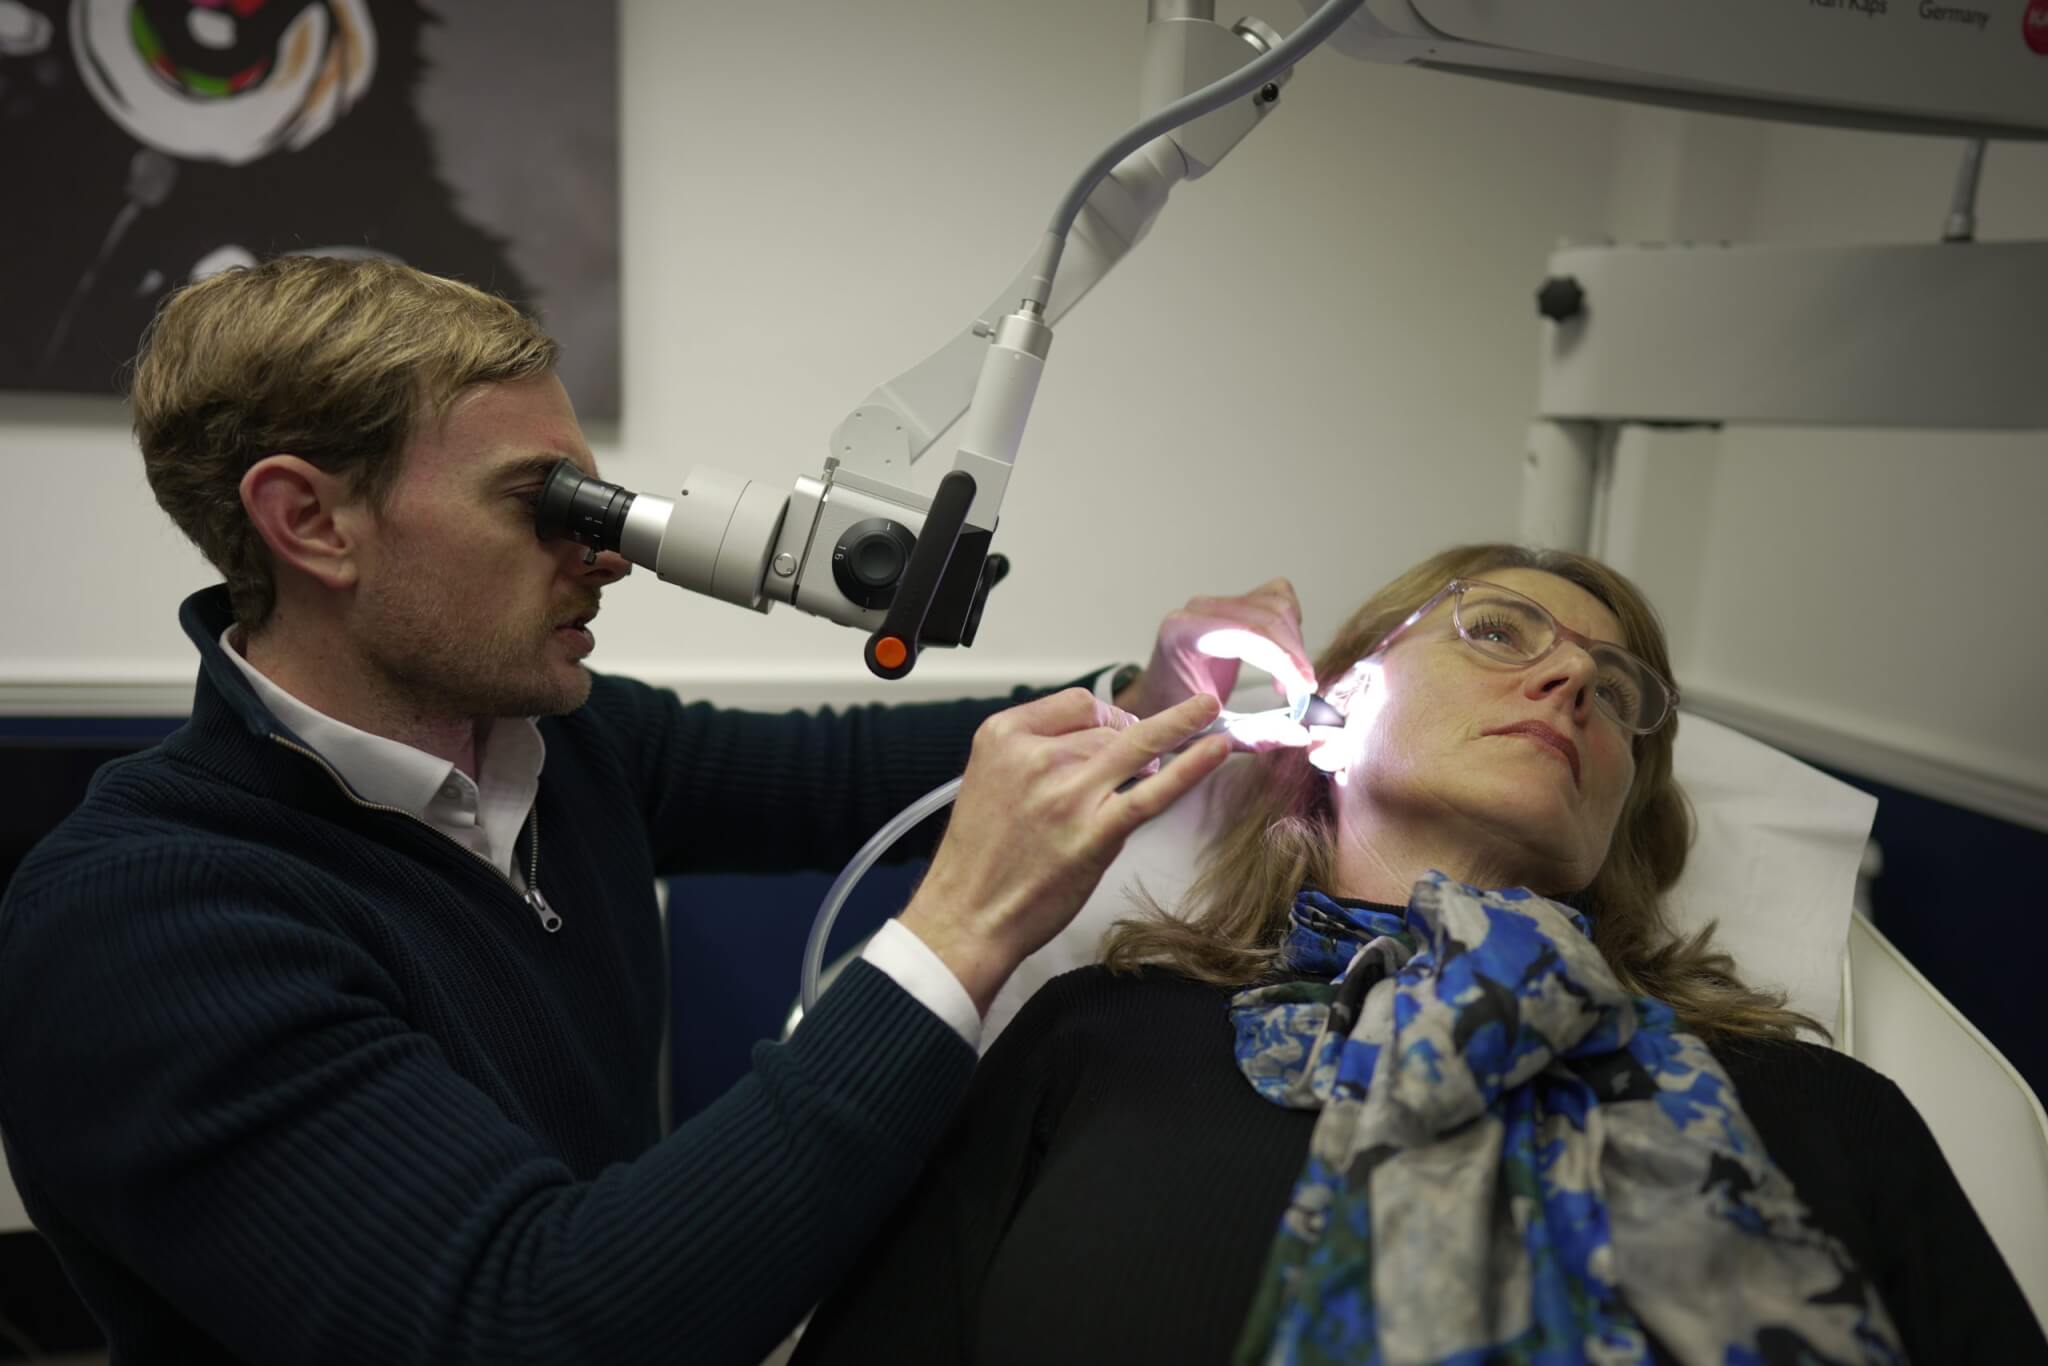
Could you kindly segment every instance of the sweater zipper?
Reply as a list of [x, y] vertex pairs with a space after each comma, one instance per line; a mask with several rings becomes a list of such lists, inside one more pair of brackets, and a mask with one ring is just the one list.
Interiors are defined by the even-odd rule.
[[386, 804], [369, 802], [357, 796], [322, 755], [272, 732], [269, 738], [287, 749], [311, 759], [327, 773], [348, 800], [361, 808], [399, 815], [420, 825], [488, 868], [516, 894], [535, 915], [544, 931], [550, 934], [559, 933], [563, 924], [562, 917], [552, 908], [538, 887], [538, 801], [530, 811], [527, 826], [529, 841], [529, 870], [526, 889], [522, 892], [507, 874], [482, 855], [455, 840], [413, 812]]

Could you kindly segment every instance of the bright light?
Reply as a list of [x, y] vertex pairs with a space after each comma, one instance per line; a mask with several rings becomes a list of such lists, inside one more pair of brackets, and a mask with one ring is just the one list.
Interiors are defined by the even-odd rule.
[[1280, 645], [1245, 628], [1220, 628], [1206, 633], [1197, 640], [1196, 649], [1202, 654], [1216, 658], [1241, 660], [1267, 673], [1280, 683], [1290, 705], [1316, 692], [1315, 682]]
[[1374, 659], [1358, 660], [1323, 696], [1346, 717], [1342, 726], [1305, 726], [1295, 719], [1298, 704], [1317, 693], [1315, 683], [1279, 645], [1245, 628], [1221, 628], [1206, 633], [1196, 641], [1197, 651], [1210, 657], [1238, 659], [1271, 674], [1287, 692], [1289, 707], [1267, 711], [1223, 714], [1224, 729], [1243, 747], [1255, 749], [1286, 747], [1306, 749], [1309, 762], [1344, 786], [1352, 768], [1361, 760], [1366, 739], [1387, 697], [1382, 668]]
[[1224, 720], [1225, 728], [1234, 740], [1249, 748], [1272, 747], [1307, 747], [1311, 742], [1310, 730], [1294, 719], [1289, 708], [1251, 713], [1226, 713]]
[[1363, 759], [1364, 748], [1376, 718], [1387, 702], [1388, 692], [1381, 667], [1374, 659], [1360, 660], [1323, 696], [1346, 716], [1343, 727], [1308, 727], [1312, 747], [1307, 755], [1312, 765], [1331, 774], [1340, 787], [1347, 784], [1350, 770]]

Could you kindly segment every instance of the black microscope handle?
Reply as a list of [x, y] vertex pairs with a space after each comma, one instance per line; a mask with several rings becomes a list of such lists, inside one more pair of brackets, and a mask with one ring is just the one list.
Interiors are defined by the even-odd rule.
[[867, 640], [863, 656], [871, 672], [884, 679], [895, 680], [907, 676], [916, 662], [924, 625], [934, 597], [948, 567], [977, 488], [972, 475], [956, 468], [942, 478], [882, 624]]

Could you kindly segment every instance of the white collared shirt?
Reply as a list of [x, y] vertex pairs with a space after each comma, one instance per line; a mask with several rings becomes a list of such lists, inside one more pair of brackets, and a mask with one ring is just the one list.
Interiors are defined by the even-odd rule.
[[532, 718], [493, 717], [479, 739], [478, 776], [474, 781], [452, 762], [394, 740], [367, 732], [328, 716], [294, 697], [248, 662], [232, 640], [237, 628], [231, 626], [221, 637], [221, 647], [247, 677], [263, 703], [281, 722], [332, 766], [360, 799], [410, 812], [490, 864], [522, 891], [526, 889], [525, 869], [514, 866], [515, 845], [537, 795], [546, 746]]
[[[490, 863], [522, 892], [527, 888], [525, 869], [514, 866], [515, 845], [537, 795], [546, 747], [533, 718], [494, 717], [479, 741], [478, 779], [473, 781], [450, 761], [333, 719], [294, 697], [250, 664], [233, 641], [238, 628], [230, 626], [219, 642], [274, 716], [331, 765], [362, 800], [407, 811]], [[932, 949], [897, 920], [891, 919], [870, 939], [862, 955], [961, 1036], [970, 1047], [978, 1047], [983, 1023], [967, 991]]]

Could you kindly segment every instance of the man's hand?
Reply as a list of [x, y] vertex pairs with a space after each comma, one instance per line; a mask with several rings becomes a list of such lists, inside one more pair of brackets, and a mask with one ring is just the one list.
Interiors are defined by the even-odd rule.
[[1196, 694], [1227, 698], [1236, 686], [1241, 661], [1249, 661], [1274, 676], [1280, 692], [1289, 699], [1315, 691], [1314, 671], [1301, 635], [1301, 610], [1292, 584], [1278, 577], [1244, 595], [1230, 598], [1197, 597], [1163, 619], [1150, 661], [1137, 679], [1116, 696], [1117, 706], [1140, 717], [1152, 716]]
[[[1162, 812], [1221, 763], [1231, 748], [1223, 737], [1207, 737], [1162, 767], [1157, 759], [1214, 719], [1219, 711], [1215, 697], [1201, 694], [1144, 721], [1102, 703], [1077, 687], [997, 713], [980, 725], [946, 834], [901, 921], [940, 956], [984, 1013], [1013, 969], [1073, 920], [1132, 831]], [[1121, 784], [1150, 770], [1154, 775], [1120, 793]]]

